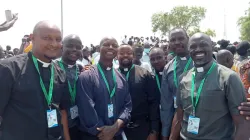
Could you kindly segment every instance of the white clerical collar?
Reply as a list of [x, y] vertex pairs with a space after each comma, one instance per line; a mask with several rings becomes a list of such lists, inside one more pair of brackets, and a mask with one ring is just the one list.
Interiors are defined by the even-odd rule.
[[75, 66], [73, 65], [68, 65], [68, 68], [73, 68]]
[[160, 75], [164, 74], [162, 73], [164, 72], [159, 72]]
[[52, 63], [47, 63], [42, 61], [38, 59], [36, 60], [43, 64], [42, 67], [50, 67], [48, 66]]
[[108, 71], [112, 69], [109, 67], [107, 67], [106, 70], [108, 70]]
[[187, 58], [185, 57], [180, 57], [181, 60], [187, 60]]
[[197, 72], [202, 73], [200, 72], [204, 72], [204, 68], [202, 67], [197, 67], [196, 70], [197, 68]]
[[124, 68], [124, 71], [128, 71], [128, 68]]

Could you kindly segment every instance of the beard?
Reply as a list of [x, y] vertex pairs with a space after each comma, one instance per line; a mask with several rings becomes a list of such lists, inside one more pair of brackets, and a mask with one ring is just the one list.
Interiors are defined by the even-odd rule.
[[45, 58], [49, 60], [53, 60], [59, 58], [56, 56], [50, 56], [44, 55]]
[[132, 64], [132, 60], [128, 61], [130, 62], [125, 62], [125, 64], [122, 60], [121, 65], [121, 66], [127, 68], [131, 66]]

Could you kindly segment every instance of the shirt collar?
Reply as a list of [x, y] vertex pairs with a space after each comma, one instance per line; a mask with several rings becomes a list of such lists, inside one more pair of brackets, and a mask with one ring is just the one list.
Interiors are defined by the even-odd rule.
[[110, 71], [111, 70], [113, 66], [111, 67], [106, 67], [101, 63], [99, 61], [99, 64], [103, 70]]
[[186, 61], [191, 57], [188, 55], [184, 57], [176, 56], [178, 58], [177, 61], [179, 60], [180, 61]]
[[121, 71], [128, 72], [131, 68], [133, 65], [133, 63], [131, 66], [127, 68], [123, 68], [119, 66], [119, 68]]
[[215, 62], [213, 59], [212, 61], [205, 65], [206, 66], [200, 67], [195, 67], [195, 72], [200, 73], [206, 72], [210, 69], [211, 65]]
[[36, 60], [38, 61], [43, 65], [41, 66], [46, 68], [49, 67], [51, 63], [44, 62], [38, 59]]

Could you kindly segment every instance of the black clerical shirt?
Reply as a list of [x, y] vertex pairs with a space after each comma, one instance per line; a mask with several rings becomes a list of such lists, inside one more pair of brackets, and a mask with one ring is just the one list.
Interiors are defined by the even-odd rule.
[[[148, 117], [150, 121], [151, 125], [151, 129], [158, 132], [159, 130], [160, 115], [159, 112], [159, 103], [157, 100], [157, 95], [154, 90], [155, 90], [154, 86], [151, 85], [156, 83], [153, 79], [152, 74], [145, 69], [139, 66], [135, 65], [135, 66], [130, 72], [129, 79], [128, 77], [129, 91], [131, 96], [132, 102], [132, 106], [131, 121], [134, 121], [147, 118]], [[124, 69], [120, 68], [121, 73], [122, 73], [125, 77], [128, 71], [124, 71]]]
[[[62, 131], [60, 112], [59, 110], [68, 108], [70, 104], [70, 100], [66, 80], [66, 76], [64, 72], [57, 66], [52, 62], [54, 65], [54, 84], [52, 100], [53, 105], [50, 107], [57, 110], [58, 126], [53, 128], [48, 128], [47, 119], [47, 111], [49, 108], [40, 84], [39, 75], [35, 67], [33, 62], [31, 53], [16, 56], [0, 61], [0, 116], [3, 118], [1, 127], [2, 129], [2, 135], [1, 140], [55, 140], [52, 138], [57, 138], [63, 136]], [[49, 87], [51, 72], [51, 63], [49, 67], [43, 67], [41, 63], [38, 60], [38, 65], [41, 75], [43, 81], [46, 89], [48, 92]]]

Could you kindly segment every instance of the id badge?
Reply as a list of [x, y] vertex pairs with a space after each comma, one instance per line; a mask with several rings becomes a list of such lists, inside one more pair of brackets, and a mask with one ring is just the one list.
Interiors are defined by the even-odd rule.
[[76, 105], [72, 107], [71, 106], [70, 111], [71, 119], [76, 119], [74, 118], [78, 117], [78, 107]]
[[176, 97], [175, 95], [174, 98], [174, 108], [177, 108]]
[[54, 109], [52, 110], [47, 110], [47, 116], [48, 128], [51, 128], [59, 126], [58, 125], [57, 115], [57, 111]]
[[189, 116], [188, 124], [187, 131], [193, 134], [196, 134], [197, 135], [199, 130], [200, 118], [195, 117], [193, 116]]
[[113, 117], [113, 104], [108, 104], [108, 117], [111, 118]]

